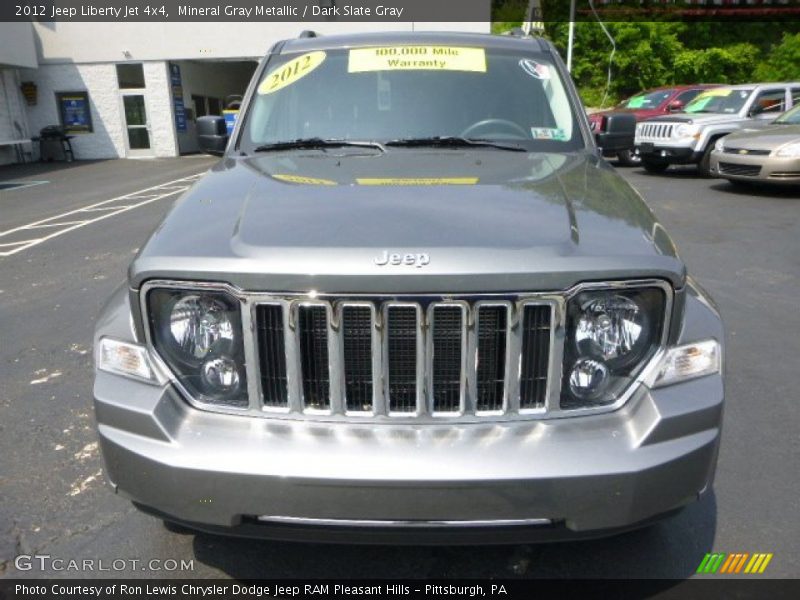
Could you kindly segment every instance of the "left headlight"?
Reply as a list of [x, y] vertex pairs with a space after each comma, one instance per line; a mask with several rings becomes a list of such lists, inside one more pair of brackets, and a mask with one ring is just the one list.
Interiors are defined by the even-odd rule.
[[800, 142], [796, 142], [785, 145], [781, 147], [775, 151], [775, 156], [785, 158], [796, 158], [800, 157]]
[[642, 289], [598, 290], [582, 292], [571, 299], [567, 306], [567, 330], [562, 387], [561, 407], [567, 409], [607, 405], [615, 402], [658, 349], [662, 336], [665, 318], [666, 296], [661, 288], [640, 288]]
[[147, 303], [151, 336], [155, 349], [188, 393], [198, 402], [239, 407], [247, 406], [247, 390], [240, 307], [239, 301], [225, 292], [163, 289], [153, 289], [148, 292]]
[[715, 151], [720, 152], [724, 152], [725, 146], [725, 139], [726, 138], [722, 137], [716, 141], [714, 148]]

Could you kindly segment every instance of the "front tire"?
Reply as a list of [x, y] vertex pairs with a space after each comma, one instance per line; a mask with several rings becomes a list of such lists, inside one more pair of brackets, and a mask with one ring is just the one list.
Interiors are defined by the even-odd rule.
[[710, 165], [711, 155], [712, 150], [713, 152], [714, 144], [712, 140], [709, 144], [705, 151], [701, 160], [697, 168], [700, 175], [705, 178], [711, 178], [712, 176]]
[[641, 165], [642, 161], [641, 157], [635, 153], [632, 149], [628, 149], [620, 152], [617, 155], [618, 162], [623, 166], [628, 167], [635, 167]]
[[641, 157], [642, 165], [646, 171], [650, 173], [659, 174], [664, 172], [669, 168], [669, 163], [656, 159]]

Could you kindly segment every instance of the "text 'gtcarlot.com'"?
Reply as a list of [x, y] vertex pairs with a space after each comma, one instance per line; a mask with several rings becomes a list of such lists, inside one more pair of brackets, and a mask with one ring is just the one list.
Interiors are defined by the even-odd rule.
[[20, 555], [15, 558], [14, 563], [16, 569], [20, 571], [29, 571], [34, 570], [45, 571], [94, 572], [125, 571], [129, 570], [140, 571], [194, 571], [194, 560], [156, 559], [121, 558], [115, 559], [97, 559], [93, 558], [73, 559], [58, 558], [47, 554], [37, 555]]

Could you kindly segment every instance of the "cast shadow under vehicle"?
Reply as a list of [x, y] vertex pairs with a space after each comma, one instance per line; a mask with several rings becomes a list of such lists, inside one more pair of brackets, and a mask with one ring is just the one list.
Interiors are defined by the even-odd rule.
[[636, 172], [647, 177], [660, 178], [691, 179], [695, 179], [706, 180], [710, 178], [700, 173], [696, 165], [672, 165], [663, 172], [650, 172], [642, 167], [638, 167]]
[[665, 579], [664, 586], [669, 588], [692, 575], [715, 540], [717, 515], [716, 500], [713, 492], [673, 517], [647, 528], [608, 538], [588, 541], [504, 546], [459, 546], [455, 547], [342, 545], [294, 543], [232, 538], [196, 533], [193, 544], [194, 553], [197, 560], [236, 579], [297, 578], [381, 579], [476, 578], [643, 578]]
[[733, 194], [739, 196], [748, 196], [758, 198], [797, 200], [800, 199], [800, 185], [772, 185], [759, 182], [752, 182], [734, 183], [726, 180], [718, 179], [710, 186], [712, 190]]

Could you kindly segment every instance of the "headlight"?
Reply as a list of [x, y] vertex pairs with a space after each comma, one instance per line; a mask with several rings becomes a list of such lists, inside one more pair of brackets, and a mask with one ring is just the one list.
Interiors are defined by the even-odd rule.
[[775, 156], [779, 157], [788, 158], [795, 158], [800, 157], [800, 142], [788, 144], [783, 146], [776, 151], [775, 152]]
[[582, 292], [570, 300], [567, 307], [567, 329], [562, 388], [561, 407], [567, 409], [612, 404], [616, 401], [659, 347], [664, 325], [666, 299], [664, 291], [658, 288], [640, 288], [642, 289], [601, 290]]
[[714, 147], [714, 150], [718, 152], [724, 152], [725, 144], [725, 138], [723, 137], [717, 140]]
[[239, 301], [224, 292], [159, 289], [148, 291], [147, 301], [152, 339], [156, 350], [192, 398], [200, 402], [245, 407], [248, 403]]
[[681, 138], [690, 137], [694, 136], [699, 130], [698, 125], [684, 124], [679, 125], [674, 128], [673, 133], [673, 137]]

